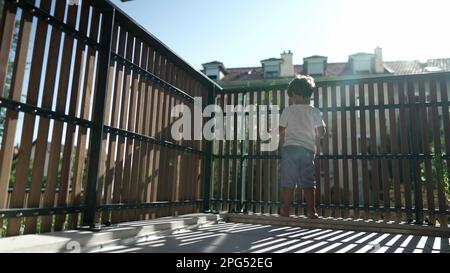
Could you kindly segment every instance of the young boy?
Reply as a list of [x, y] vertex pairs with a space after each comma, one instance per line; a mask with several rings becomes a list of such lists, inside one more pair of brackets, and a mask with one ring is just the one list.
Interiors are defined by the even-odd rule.
[[282, 146], [281, 153], [281, 173], [280, 182], [282, 190], [283, 202], [282, 217], [289, 217], [289, 213], [293, 198], [293, 193], [296, 186], [303, 189], [307, 204], [309, 218], [316, 219], [318, 215], [315, 208], [315, 192], [316, 184], [314, 176], [314, 160], [316, 151], [315, 140], [324, 136], [326, 131], [326, 126], [318, 109], [310, 105], [313, 92], [315, 87], [315, 83], [313, 78], [308, 76], [298, 76], [290, 82], [288, 89], [288, 94], [291, 100], [292, 104], [285, 108], [280, 118], [280, 142]]

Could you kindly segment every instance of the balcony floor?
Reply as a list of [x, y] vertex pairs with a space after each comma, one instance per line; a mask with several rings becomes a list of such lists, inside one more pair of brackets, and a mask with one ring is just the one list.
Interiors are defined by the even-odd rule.
[[289, 226], [283, 227], [269, 225], [219, 222], [218, 224], [210, 224], [194, 229], [177, 231], [163, 236], [154, 236], [126, 245], [118, 245], [104, 248], [94, 252], [123, 253], [169, 253], [173, 252], [182, 253], [304, 253], [367, 253], [371, 252], [384, 253], [450, 253], [449, 239], [447, 238], [371, 232], [293, 227]]

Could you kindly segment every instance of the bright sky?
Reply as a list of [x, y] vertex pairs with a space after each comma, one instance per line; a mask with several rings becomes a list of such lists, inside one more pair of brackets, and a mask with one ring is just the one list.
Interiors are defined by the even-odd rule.
[[348, 55], [359, 52], [372, 52], [377, 45], [383, 48], [384, 60], [388, 61], [403, 60], [425, 60], [431, 58], [450, 58], [449, 18], [450, 1], [446, 0], [380, 0], [376, 1], [354, 0], [227, 0], [223, 1], [201, 0], [136, 0], [122, 4], [119, 0], [112, 0], [122, 9], [192, 65], [199, 69], [203, 63], [215, 60], [222, 61], [226, 67], [259, 66], [260, 60], [272, 57], [278, 57], [283, 50], [292, 50], [294, 54], [294, 64], [301, 64], [304, 57], [315, 55], [324, 55], [329, 57], [329, 62], [348, 61]]
[[[361, 0], [182, 0], [139, 0], [123, 3], [118, 0], [111, 0], [128, 14], [196, 68], [200, 69], [202, 63], [216, 60], [224, 62], [226, 67], [260, 66], [260, 60], [272, 57], [278, 57], [283, 50], [293, 50], [295, 64], [301, 64], [304, 57], [315, 55], [324, 55], [329, 57], [329, 62], [344, 62], [348, 60], [348, 55], [359, 52], [372, 52], [376, 46], [383, 47], [384, 59], [388, 61], [417, 59], [423, 61], [429, 58], [450, 58], [449, 12], [450, 0], [379, 0], [375, 1]], [[15, 140], [19, 141], [20, 129]], [[24, 121], [21, 114], [20, 122]]]

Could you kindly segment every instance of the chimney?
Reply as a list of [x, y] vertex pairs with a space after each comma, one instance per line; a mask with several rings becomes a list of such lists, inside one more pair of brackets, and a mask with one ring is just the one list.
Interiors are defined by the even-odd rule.
[[383, 61], [382, 48], [378, 47], [374, 50], [375, 56], [375, 73], [380, 74], [384, 73], [385, 69], [384, 68]]
[[290, 77], [294, 76], [293, 56], [293, 53], [289, 50], [288, 52], [284, 51], [281, 55], [281, 58], [283, 61], [281, 65], [280, 73], [280, 77]]

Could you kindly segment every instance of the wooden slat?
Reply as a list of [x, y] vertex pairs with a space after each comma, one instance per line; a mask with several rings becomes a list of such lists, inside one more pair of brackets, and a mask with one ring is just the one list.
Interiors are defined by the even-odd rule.
[[[0, 98], [5, 95], [6, 83], [10, 53], [15, 25], [17, 8], [12, 3], [6, 2], [3, 7], [3, 11], [0, 23]], [[3, 153], [2, 149], [0, 149], [0, 201], [0, 208], [6, 208], [9, 201], [8, 197], [9, 181], [9, 177], [11, 166], [8, 167], [10, 159], [5, 158], [1, 153]], [[0, 238], [3, 233], [3, 219], [0, 219]]]
[[[264, 184], [263, 190], [264, 202], [265, 202], [264, 207], [264, 213], [268, 213], [270, 207], [268, 202], [270, 201], [270, 159], [266, 159], [263, 164]], [[265, 94], [265, 101], [264, 106], [265, 104], [267, 108], [266, 123], [266, 127], [265, 131], [269, 133], [270, 125], [270, 118], [269, 114], [271, 102], [269, 101], [270, 95], [273, 91], [266, 91]], [[263, 153], [268, 155], [271, 153], [267, 152]]]
[[[343, 217], [348, 219], [349, 215], [349, 209], [347, 209], [350, 204], [349, 182], [348, 167], [348, 159], [342, 159], [342, 166], [343, 188], [343, 204], [347, 207], [344, 210]], [[348, 155], [348, 147], [347, 124], [347, 111], [343, 110], [345, 111], [341, 111], [341, 141], [342, 141], [341, 145], [342, 149], [341, 153], [344, 155]], [[341, 107], [347, 106], [346, 101], [347, 96], [346, 95], [346, 86], [341, 84], [340, 89]]]
[[[273, 214], [278, 214], [278, 207], [277, 202], [279, 202], [278, 195], [279, 188], [278, 169], [278, 165], [279, 161], [275, 159], [271, 160], [270, 161], [270, 171], [271, 177], [270, 175], [271, 183], [271, 195], [270, 199], [271, 203], [270, 213]], [[280, 92], [279, 90], [274, 90], [272, 94], [272, 103], [274, 106], [278, 106], [278, 96]], [[272, 156], [276, 156], [279, 152], [276, 150], [272, 152], [271, 153]], [[278, 130], [278, 128], [272, 128], [274, 130]], [[272, 126], [273, 127], [273, 124], [271, 124]]]
[[[229, 202], [230, 198], [229, 193], [229, 188], [230, 182], [229, 184], [230, 168], [230, 159], [226, 158], [224, 163], [224, 168], [223, 189], [223, 201], [224, 199], [222, 210], [228, 211], [229, 209], [230, 204]], [[224, 144], [225, 148], [224, 155], [229, 155], [230, 153], [230, 146], [229, 135], [230, 129], [226, 127], [225, 128], [225, 139]], [[225, 102], [224, 106], [231, 105], [231, 94], [226, 94], [224, 102]], [[224, 117], [225, 121], [227, 120], [227, 116], [225, 114]], [[226, 113], [226, 109], [224, 107], [224, 113]]]
[[[5, 93], [6, 82], [9, 64], [10, 55], [14, 32], [16, 25], [15, 23], [17, 10], [16, 6], [12, 2], [6, 1], [3, 7], [2, 21], [0, 26], [1, 28], [0, 36], [1, 34], [0, 41], [0, 97], [4, 97]], [[46, 4], [42, 5], [44, 9]]]
[[[152, 202], [156, 202], [158, 199], [159, 184], [160, 176], [160, 171], [159, 164], [161, 156], [162, 147], [158, 145], [154, 145], [154, 156], [152, 161], [149, 162], [152, 164], [150, 175], [152, 180], [152, 199], [151, 197]], [[162, 122], [162, 113], [164, 98], [164, 94], [162, 90], [158, 86], [154, 86], [154, 97], [155, 95], [154, 104], [155, 113], [154, 118], [154, 125], [152, 129], [154, 137], [159, 138], [161, 130]], [[154, 73], [159, 74], [161, 63], [161, 57], [159, 52], [155, 52]], [[155, 216], [156, 218], [156, 210], [152, 212], [152, 217]]]
[[[389, 221], [390, 217], [390, 184], [389, 177], [387, 160], [381, 160], [381, 174], [383, 190], [383, 205], [385, 210], [384, 213], [384, 219]], [[381, 154], [387, 154], [387, 148], [386, 129], [386, 125], [385, 110], [383, 109], [379, 111], [380, 144], [381, 148], [380, 150]], [[384, 105], [385, 99], [385, 95], [383, 82], [378, 82], [377, 85], [379, 104]]]
[[[416, 215], [416, 220], [422, 223], [423, 219], [423, 215], [422, 211], [423, 205], [421, 185], [420, 181], [421, 179], [420, 168], [420, 164], [419, 159], [413, 157], [412, 161], [413, 175], [414, 175], [412, 180], [414, 191], [414, 207]], [[419, 138], [420, 132], [418, 128], [419, 115], [419, 108], [415, 105], [414, 107], [410, 107], [410, 113], [411, 121], [410, 121], [412, 140], [411, 138], [412, 146], [412, 155], [419, 155]], [[414, 82], [408, 80], [408, 99], [409, 103], [414, 103], [418, 102], [415, 96]]]
[[[155, 154], [155, 145], [146, 143], [143, 162], [144, 166], [142, 177], [145, 187], [145, 202], [147, 203], [152, 202], [152, 198], [153, 182], [152, 178], [153, 170], [153, 165]], [[146, 94], [147, 98], [146, 117], [146, 125], [147, 123], [146, 134], [148, 136], [154, 136], [155, 126], [155, 122], [157, 106], [157, 94], [151, 82], [147, 80], [147, 87]], [[148, 62], [148, 71], [153, 72], [155, 64], [155, 52], [153, 48], [149, 47]], [[146, 220], [151, 218], [153, 213], [152, 209], [145, 209], [145, 218]]]
[[[123, 203], [123, 191], [126, 186], [125, 186], [123, 182], [125, 147], [125, 142], [126, 140], [124, 136], [118, 136], [118, 140], [114, 173], [114, 184], [113, 203]], [[124, 78], [121, 87], [121, 96], [120, 109], [119, 122], [118, 127], [122, 129], [126, 128], [129, 100], [129, 93], [131, 82], [131, 70], [129, 67], [125, 67]], [[134, 41], [134, 37], [129, 33], [127, 33], [126, 52], [125, 59], [131, 60]], [[118, 211], [113, 211], [112, 216], [112, 223], [117, 223], [121, 221], [122, 217], [122, 212]]]
[[[330, 197], [331, 194], [330, 189], [330, 176], [329, 159], [322, 159], [322, 163], [324, 175], [324, 202], [325, 206], [329, 206], [331, 202]], [[328, 125], [329, 123], [328, 119], [329, 115], [328, 111], [326, 109], [329, 105], [328, 104], [329, 91], [328, 86], [325, 86], [321, 88], [322, 90], [322, 94], [323, 100], [322, 104], [325, 109], [323, 113], [323, 118], [324, 122]], [[323, 138], [323, 155], [329, 155], [329, 131], [328, 129]], [[325, 207], [324, 214], [325, 218], [331, 216], [331, 210], [329, 207]]]
[[[231, 210], [235, 210], [236, 208], [238, 198], [237, 197], [237, 173], [238, 161], [235, 157], [232, 161], [232, 182], [230, 186], [230, 198], [232, 201], [231, 206]], [[237, 129], [238, 131], [237, 125], [238, 127], [237, 120], [237, 114], [234, 114], [233, 121], [233, 132], [232, 151], [232, 155], [237, 155], [237, 147], [238, 143], [237, 138]], [[238, 103], [238, 93], [234, 94], [233, 95], [232, 104], [234, 109]]]
[[[364, 158], [361, 162], [362, 167], [363, 189], [364, 206], [365, 214], [365, 219], [370, 219], [369, 210], [370, 203], [369, 190], [370, 190], [369, 185], [368, 161], [368, 160]], [[361, 153], [363, 156], [367, 155], [367, 140], [366, 136], [367, 132], [366, 127], [366, 110], [360, 110], [360, 137]], [[359, 104], [361, 107], [366, 105], [365, 101], [366, 93], [364, 84], [358, 84], [359, 100]]]
[[[400, 123], [400, 140], [401, 151], [402, 155], [406, 155], [410, 154], [410, 146], [409, 141], [411, 133], [409, 123], [410, 117], [408, 111], [404, 105], [408, 102], [408, 98], [405, 94], [405, 82], [401, 81], [398, 85], [398, 89], [400, 108], [400, 115], [399, 119]], [[411, 185], [411, 178], [410, 161], [407, 159], [402, 159], [402, 172], [405, 203], [405, 207], [409, 210], [413, 209], [412, 208]], [[412, 215], [410, 211], [407, 211], [406, 216], [408, 220], [412, 219]]]
[[[331, 91], [331, 106], [334, 108], [332, 114], [332, 145], [333, 155], [337, 155], [339, 153], [338, 148], [338, 117], [336, 109], [337, 105], [337, 86], [333, 85]], [[333, 205], [340, 205], [341, 201], [340, 190], [341, 190], [340, 185], [339, 160], [333, 159], [333, 190], [334, 194], [333, 195]], [[340, 217], [341, 213], [340, 209], [337, 208], [335, 211], [335, 217]]]
[[[379, 181], [380, 181], [378, 164], [378, 159], [374, 158], [370, 160], [372, 177], [373, 199], [373, 205], [375, 209], [374, 218], [378, 221], [381, 217], [379, 210], [380, 206], [380, 195], [379, 190], [380, 186]], [[372, 107], [369, 111], [369, 116], [370, 138], [370, 155], [378, 155], [378, 140], [376, 128], [376, 123], [377, 121], [376, 116], [376, 112]], [[375, 106], [375, 95], [374, 84], [369, 83], [368, 87], [369, 87], [368, 93], [369, 99], [369, 105]]]
[[[106, 162], [108, 157], [107, 152], [108, 138], [108, 134], [104, 131], [102, 136], [101, 151], [101, 156], [99, 166], [99, 170], [97, 190], [97, 205], [100, 205], [110, 203], [111, 199], [111, 189], [112, 183], [108, 180], [107, 182], [107, 172], [110, 172], [109, 166], [109, 162]], [[108, 126], [110, 119], [112, 102], [112, 98], [114, 95], [113, 82], [116, 76], [117, 71], [115, 68], [117, 62], [110, 61], [108, 72], [108, 81], [106, 89], [105, 101], [105, 105], [104, 124]], [[95, 216], [95, 223], [109, 223], [109, 211], [104, 211], [102, 212], [97, 212]], [[114, 25], [111, 49], [114, 53], [117, 51], [117, 41], [119, 33], [118, 26]]]
[[[122, 202], [126, 204], [130, 203], [134, 203], [133, 201], [135, 192], [134, 189], [135, 183], [138, 181], [132, 179], [132, 170], [133, 148], [136, 142], [131, 138], [127, 138], [126, 142], [125, 151], [125, 161], [123, 177], [123, 181]], [[129, 106], [127, 122], [127, 131], [135, 132], [136, 109], [139, 85], [138, 79], [138, 75], [137, 71], [133, 71], [132, 74], [130, 91], [129, 100]], [[141, 49], [141, 42], [137, 37], [135, 40], [134, 46], [133, 63], [138, 66], [140, 65]], [[129, 221], [134, 220], [133, 210], [124, 210], [122, 213], [122, 221]]]
[[[121, 155], [119, 147], [122, 140], [117, 136], [113, 134], [110, 134], [108, 153], [106, 179], [105, 185], [106, 185], [105, 193], [112, 191], [111, 201], [113, 204], [120, 203], [120, 196], [122, 179], [118, 173], [120, 167], [121, 169], [120, 160], [116, 160], [116, 155], [121, 159]], [[122, 107], [121, 95], [126, 79], [126, 74], [129, 70], [124, 69], [124, 65], [118, 64], [116, 70], [115, 84], [110, 126], [117, 129], [121, 120], [119, 113], [120, 113]], [[122, 27], [120, 29], [117, 54], [121, 56], [125, 55], [125, 49], [129, 40], [128, 41], [126, 32]], [[113, 212], [111, 216], [111, 222], [115, 223], [119, 222], [119, 212]], [[107, 199], [103, 201], [107, 204]], [[130, 47], [129, 43], [127, 47]]]
[[[134, 154], [138, 153], [136, 159], [133, 159], [133, 166], [134, 166], [132, 176], [137, 182], [137, 186], [136, 203], [146, 203], [146, 188], [144, 174], [145, 172], [147, 156], [147, 147], [146, 142], [138, 141], [137, 148], [135, 145], [135, 149]], [[139, 82], [139, 95], [137, 105], [138, 109], [137, 128], [137, 133], [144, 135], [148, 135], [148, 131], [147, 114], [147, 108], [150, 108], [150, 104], [148, 100], [147, 89], [147, 81], [143, 75], [140, 75]], [[146, 70], [148, 70], [149, 59], [148, 54], [149, 54], [149, 50], [148, 46], [144, 43], [143, 45], [141, 67]], [[145, 220], [145, 211], [141, 209], [136, 211], [137, 215], [137, 219], [141, 220]]]
[[[321, 155], [322, 152], [321, 141], [322, 140], [317, 137], [316, 138], [315, 145], [316, 151], [315, 149], [316, 156], [314, 164], [315, 166], [315, 178], [316, 182], [315, 201], [316, 205], [322, 204], [321, 203], [321, 188], [322, 190], [321, 181], [321, 166], [322, 160], [318, 159], [317, 155]], [[314, 92], [314, 107], [318, 108], [320, 107], [319, 100], [320, 96], [319, 92], [319, 88], [316, 88]], [[320, 210], [317, 211], [320, 215], [322, 214]]]
[[[42, 108], [51, 108], [53, 99], [56, 80], [56, 76], [58, 65], [59, 54], [61, 42], [62, 32], [56, 28], [52, 28], [47, 62], [46, 73], [42, 103]], [[48, 138], [50, 119], [40, 118], [39, 121], [39, 126], [32, 172], [32, 185], [31, 183], [32, 192], [40, 192], [42, 187], [41, 185], [44, 173], [44, 166], [47, 154]], [[45, 188], [43, 207], [54, 207], [56, 187], [56, 179], [48, 180], [47, 181]], [[63, 21], [66, 5], [66, 3], [58, 1], [55, 8], [55, 17]], [[47, 232], [51, 230], [52, 221], [52, 217], [42, 217], [41, 232]]]
[[[25, 114], [22, 129], [22, 136], [20, 144], [20, 148], [23, 152], [19, 153], [17, 160], [16, 171], [16, 175], [13, 196], [15, 191], [17, 195], [10, 199], [17, 199], [18, 202], [22, 202], [25, 195], [25, 188], [30, 172], [29, 168], [32, 146], [35, 120], [35, 116], [30, 114]], [[39, 93], [39, 89], [41, 82], [41, 74], [44, 57], [45, 43], [40, 47], [34, 47], [31, 66], [27, 97], [27, 103], [37, 105]], [[43, 38], [47, 35], [48, 26], [45, 22], [39, 21], [35, 33], [35, 39], [34, 44], [41, 43]], [[13, 220], [14, 221], [9, 221], [8, 234], [11, 235], [16, 235], [20, 227], [18, 222]], [[33, 202], [36, 191], [35, 189], [29, 198], [28, 204], [39, 208], [39, 202]], [[40, 8], [47, 11], [50, 10], [50, 1], [42, 1]], [[39, 187], [38, 195], [41, 193], [40, 182], [38, 186], [33, 187], [35, 188]], [[36, 146], [35, 151], [36, 156], [39, 147]]]
[[[428, 210], [433, 212], [433, 213], [428, 213], [429, 221], [434, 224], [435, 221], [434, 212], [435, 206], [434, 201], [434, 187], [431, 162], [431, 158], [427, 157], [424, 161], [425, 169], [425, 177], [424, 186], [426, 187], [427, 205]], [[422, 144], [422, 151], [425, 155], [429, 155], [431, 153], [430, 148], [430, 141], [429, 132], [431, 128], [431, 122], [428, 118], [427, 107], [421, 104], [420, 109], [420, 113]], [[427, 100], [426, 96], [425, 83], [424, 81], [419, 81], [419, 102], [424, 104]]]
[[[261, 193], [262, 189], [262, 176], [261, 171], [262, 159], [256, 159], [256, 190], [255, 199], [257, 203], [256, 204], [256, 213], [260, 213], [261, 211], [261, 205], [262, 197]], [[260, 131], [260, 124], [261, 122], [259, 105], [260, 106], [262, 102], [262, 92], [257, 93], [257, 108], [258, 106], [257, 113], [258, 113], [257, 118], [257, 130], [256, 151], [256, 155], [261, 155], [261, 143], [260, 138], [261, 140]]]
[[[140, 196], [143, 191], [143, 187], [140, 179], [139, 178], [141, 163], [140, 165], [141, 155], [141, 151], [144, 145], [141, 140], [136, 139], [134, 142], [132, 162], [131, 179], [131, 189], [130, 193], [131, 197], [131, 201], [135, 204], [141, 203], [142, 199]], [[143, 75], [139, 75], [138, 80], [135, 87], [136, 103], [135, 108], [136, 116], [135, 120], [134, 131], [140, 134], [144, 134], [143, 125], [143, 114], [146, 106], [144, 103], [144, 98], [143, 93], [145, 92], [145, 88], [144, 79]], [[148, 58], [147, 59], [148, 50], [144, 43], [142, 46], [142, 52], [140, 58], [140, 62], [139, 66], [146, 70]], [[131, 213], [131, 220], [138, 220], [140, 210], [132, 210]]]
[[[247, 149], [249, 157], [247, 160], [247, 168], [246, 199], [247, 203], [246, 206], [248, 211], [252, 211], [253, 213], [253, 205], [252, 203], [254, 199], [253, 193], [254, 189], [254, 177], [253, 168], [254, 162], [252, 157], [251, 157], [254, 153], [254, 140], [249, 140], [248, 143], [248, 147]], [[247, 93], [249, 105], [253, 105], [255, 100], [255, 93], [253, 92], [251, 93]], [[248, 130], [253, 130], [253, 128], [250, 128], [251, 120], [253, 117], [252, 118], [249, 114], [246, 127], [250, 129]], [[249, 139], [250, 139], [250, 131], [249, 133]]]
[[[357, 149], [356, 126], [356, 121], [355, 98], [355, 85], [350, 85], [349, 95], [350, 99], [350, 106], [352, 109], [350, 112], [350, 133], [351, 149], [351, 153], [353, 156], [357, 155]], [[359, 187], [358, 164], [358, 160], [354, 159], [351, 160], [352, 180], [353, 206], [355, 207], [354, 212], [354, 218], [359, 218]]]
[[[2, 135], [2, 143], [0, 147], [0, 199], [1, 200], [0, 208], [6, 208], [8, 203], [7, 199], [10, 178], [10, 174], [13, 160], [14, 150], [14, 143], [19, 113], [8, 109], [6, 112]], [[22, 13], [16, 51], [12, 78], [8, 98], [19, 102], [22, 94], [22, 88], [27, 60], [27, 56], [31, 31], [32, 25], [32, 15], [28, 13]], [[14, 183], [14, 187], [9, 204], [9, 208], [20, 208], [24, 206], [25, 188], [25, 181], [16, 181]], [[8, 223], [8, 235], [18, 235], [19, 231], [19, 219], [11, 218]], [[1, 55], [4, 54], [10, 50], [5, 48]], [[3, 226], [0, 222], [0, 233], [1, 235]], [[10, 10], [8, 10], [6, 15], [2, 15], [8, 17]], [[3, 63], [3, 57], [1, 56], [2, 61], [2, 65], [9, 66]], [[3, 83], [0, 88], [3, 90]], [[6, 5], [4, 8], [9, 9]]]
[[[217, 202], [217, 209], [221, 211], [222, 205], [223, 195], [222, 191], [223, 181], [223, 162], [222, 158], [218, 158], [218, 168], [217, 189], [217, 195], [216, 199], [220, 201]], [[218, 140], [218, 147], [219, 145], [218, 155], [221, 156], [224, 154], [223, 151], [223, 142], [222, 140]], [[224, 109], [224, 95], [218, 95], [218, 102], [221, 107], [221, 109]], [[221, 132], [222, 138], [224, 135], [224, 131]]]
[[[434, 153], [436, 156], [440, 156], [442, 152], [441, 143], [441, 129], [439, 123], [439, 108], [435, 106], [430, 109], [432, 121], [432, 125], [433, 143]], [[436, 189], [437, 191], [438, 207], [441, 202], [442, 198], [445, 202], [445, 196], [443, 191], [441, 174], [437, 174]], [[437, 82], [434, 80], [430, 80], [430, 103], [437, 103]], [[434, 220], [439, 220], [440, 223], [445, 222], [445, 215], [438, 215], [439, 219], [431, 219], [435, 217], [433, 213], [430, 217], [431, 223], [435, 224], [437, 222]], [[432, 190], [433, 207], [434, 205], [434, 199], [436, 195]], [[432, 188], [435, 186], [433, 184]], [[432, 181], [434, 182], [434, 178]]]
[[[397, 159], [392, 159], [392, 171], [393, 173], [392, 182], [394, 186], [394, 194], [396, 213], [396, 220], [401, 222], [401, 212], [400, 212], [402, 205], [401, 199], [400, 184], [400, 175], [399, 171], [400, 167], [399, 160]], [[396, 110], [391, 108], [389, 110], [390, 142], [390, 153], [394, 155], [399, 153], [398, 146], [399, 146], [397, 138], [397, 121]], [[392, 82], [388, 82], [388, 103], [392, 105], [395, 104], [394, 95], [394, 88]]]
[[[71, 75], [70, 73], [70, 69], [72, 62], [72, 55], [74, 43], [74, 39], [69, 35], [65, 35], [64, 40], [64, 49], [62, 55], [61, 67], [56, 106], [56, 112], [63, 114], [65, 113], [67, 99], [66, 95], [69, 85]], [[54, 124], [51, 143], [47, 179], [47, 188], [56, 188], [58, 181], [58, 173], [61, 155], [63, 129], [64, 123], [59, 121], [55, 121]], [[58, 200], [57, 198], [58, 205], [63, 206], [66, 204], [67, 190], [68, 192], [67, 185], [61, 183], [59, 186]], [[77, 16], [78, 7], [74, 6], [69, 6], [68, 13], [68, 25], [75, 28]], [[55, 221], [55, 230], [58, 231], [62, 230], [62, 225], [64, 221], [64, 215], [58, 216]]]
[[[118, 127], [118, 120], [120, 96], [120, 89], [122, 85], [123, 70], [123, 66], [116, 62], [116, 67], [114, 70], [114, 62], [111, 62], [109, 78], [110, 81], [114, 79], [114, 88], [111, 83], [107, 89], [108, 91], [109, 102], [112, 98], [112, 104], [107, 107], [106, 108], [108, 115], [105, 119], [105, 125], [109, 125], [114, 128]], [[117, 136], [113, 134], [109, 134], [108, 147], [108, 152], [105, 156], [105, 165], [106, 169], [104, 173], [105, 178], [104, 183], [104, 191], [102, 201], [103, 204], [110, 204], [113, 200], [113, 185], [116, 149], [117, 141]], [[116, 36], [112, 39], [114, 43], [112, 47], [117, 54], [121, 56], [124, 54], [126, 37], [125, 38], [126, 32], [121, 28], [119, 32], [117, 25], [114, 32]], [[107, 210], [102, 213], [102, 222], [105, 223], [110, 220], [110, 214]], [[111, 120], [107, 119], [110, 115]], [[118, 45], [116, 50], [116, 44]], [[106, 146], [106, 143], [102, 144]]]
[[[86, 195], [82, 195], [81, 192], [86, 181], [83, 176], [84, 170], [84, 166], [90, 163], [86, 162], [87, 150], [87, 128], [79, 126], [74, 168], [75, 172], [73, 180], [71, 196], [71, 205], [76, 206], [80, 206], [83, 201], [82, 198]], [[93, 81], [96, 76], [97, 71], [95, 63], [96, 59], [96, 51], [92, 48], [88, 48], [83, 87], [84, 92], [82, 97], [80, 117], [88, 120], [91, 108], [91, 96], [94, 91]], [[92, 14], [91, 23], [90, 37], [97, 37], [99, 28], [100, 13], [98, 9], [94, 9]], [[70, 225], [72, 228], [76, 225], [78, 215], [74, 213], [71, 217]]]

